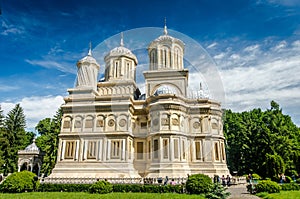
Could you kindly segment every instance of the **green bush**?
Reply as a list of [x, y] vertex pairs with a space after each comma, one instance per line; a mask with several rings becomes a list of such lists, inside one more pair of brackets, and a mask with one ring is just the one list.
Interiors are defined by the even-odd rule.
[[276, 182], [268, 180], [263, 180], [261, 181], [257, 184], [255, 186], [257, 194], [258, 193], [262, 192], [275, 193], [279, 193], [281, 188]]
[[91, 193], [105, 194], [110, 193], [113, 191], [113, 185], [110, 183], [106, 181], [99, 181], [95, 183], [90, 186], [89, 191]]
[[142, 189], [142, 192], [149, 193], [161, 193], [163, 189], [162, 186], [156, 185], [144, 185]]
[[113, 192], [125, 192], [123, 193], [128, 192], [142, 192], [143, 186], [144, 185], [134, 184], [114, 184], [113, 187]]
[[186, 187], [187, 191], [191, 194], [200, 194], [204, 193], [205, 194], [211, 191], [213, 186], [213, 184], [211, 179], [209, 176], [202, 174], [200, 174], [190, 175], [186, 183]]
[[300, 178], [297, 178], [296, 181], [296, 183], [300, 184]]
[[88, 191], [91, 184], [52, 184], [44, 183], [39, 185], [38, 191], [43, 192], [62, 192], [60, 191], [67, 192], [86, 192]]
[[212, 188], [211, 192], [208, 193], [204, 196], [208, 199], [225, 199], [229, 197], [230, 195], [230, 193], [225, 190], [228, 188], [226, 188], [222, 185], [219, 183], [214, 183]]
[[39, 184], [38, 180], [35, 174], [29, 171], [23, 171], [21, 172], [17, 172], [12, 174], [6, 178], [4, 182], [0, 185], [0, 190], [1, 192], [10, 193], [17, 193], [26, 192], [24, 191], [30, 192], [35, 190], [38, 188]]
[[285, 183], [281, 185], [281, 190], [288, 191], [296, 190], [300, 190], [300, 186], [296, 183], [292, 182], [293, 183]]
[[253, 179], [257, 179], [258, 180], [262, 179], [261, 176], [257, 175], [259, 174], [253, 173], [252, 176]]
[[286, 183], [290, 183], [293, 182], [292, 178], [288, 176], [284, 177], [286, 178]]

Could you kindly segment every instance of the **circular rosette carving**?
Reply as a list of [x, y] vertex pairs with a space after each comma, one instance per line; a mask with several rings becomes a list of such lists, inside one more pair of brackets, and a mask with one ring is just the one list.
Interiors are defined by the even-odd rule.
[[110, 126], [111, 127], [115, 125], [115, 121], [112, 119], [111, 118], [108, 122], [108, 126]]
[[193, 125], [194, 130], [195, 129], [199, 129], [200, 127], [200, 122], [194, 122]]
[[126, 124], [127, 123], [125, 119], [121, 119], [119, 122], [119, 126], [122, 127], [124, 127]]
[[177, 126], [179, 126], [179, 120], [175, 118], [173, 118], [172, 121], [172, 125]]

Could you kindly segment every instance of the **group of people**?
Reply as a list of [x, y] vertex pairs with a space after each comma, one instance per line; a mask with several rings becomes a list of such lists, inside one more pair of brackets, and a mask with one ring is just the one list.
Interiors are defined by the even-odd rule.
[[214, 183], [222, 183], [223, 186], [230, 186], [231, 184], [231, 179], [229, 175], [228, 174], [225, 178], [225, 175], [222, 175], [221, 179], [218, 175], [215, 175], [214, 178]]
[[[164, 185], [168, 185], [168, 184], [169, 179], [167, 175], [164, 182]], [[174, 179], [173, 178], [169, 184], [172, 185], [176, 185], [176, 183]]]

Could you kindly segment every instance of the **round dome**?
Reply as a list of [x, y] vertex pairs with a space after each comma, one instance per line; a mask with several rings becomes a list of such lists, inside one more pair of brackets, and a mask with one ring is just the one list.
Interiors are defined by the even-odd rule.
[[110, 57], [122, 56], [126, 56], [130, 58], [135, 60], [136, 64], [137, 63], [137, 59], [135, 55], [128, 49], [122, 46], [118, 46], [120, 47], [116, 47], [109, 52], [105, 57], [105, 60], [109, 58]]
[[181, 94], [179, 93], [177, 88], [171, 85], [162, 85], [158, 87], [154, 93], [154, 96], [157, 96], [163, 94], [172, 94], [177, 95]]
[[39, 151], [39, 148], [37, 147], [35, 143], [35, 139], [34, 139], [32, 144], [28, 145], [25, 149], [25, 151]]
[[173, 37], [169, 35], [165, 35], [167, 34], [163, 35], [162, 35], [155, 39], [150, 45], [153, 43], [162, 42], [166, 42], [175, 43], [179, 44], [183, 49], [185, 44], [179, 39]]
[[77, 64], [78, 67], [83, 64], [86, 63], [93, 64], [97, 66], [99, 70], [100, 66], [96, 60], [92, 55], [91, 49], [89, 49], [89, 51], [88, 55], [78, 61]]
[[179, 39], [173, 37], [169, 35], [168, 36], [168, 32], [166, 24], [165, 23], [164, 30], [164, 34], [160, 36], [150, 43], [149, 48], [151, 48], [154, 44], [161, 43], [168, 43], [170, 44], [175, 43], [182, 47], [184, 49], [185, 44], [184, 43], [184, 42]]

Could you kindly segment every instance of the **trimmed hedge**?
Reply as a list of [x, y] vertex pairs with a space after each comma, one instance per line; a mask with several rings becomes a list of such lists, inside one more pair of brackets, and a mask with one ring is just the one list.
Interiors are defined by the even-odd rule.
[[91, 185], [89, 189], [89, 193], [105, 194], [110, 193], [113, 191], [113, 185], [110, 183], [106, 181], [99, 181]]
[[273, 181], [269, 180], [263, 180], [261, 181], [257, 184], [255, 185], [256, 191], [256, 193], [264, 192], [273, 193], [279, 193], [281, 188], [280, 185]]
[[37, 177], [36, 174], [33, 173], [29, 171], [24, 171], [20, 172], [17, 172], [12, 174], [6, 178], [4, 182], [0, 185], [0, 192], [9, 193], [18, 193], [25, 192], [25, 191], [29, 192], [33, 191], [37, 189], [39, 185], [39, 182]]
[[[132, 192], [155, 193], [183, 193], [186, 186], [182, 185], [169, 185], [165, 186], [157, 185], [152, 185], [132, 184], [113, 184], [112, 187], [112, 191], [115, 192], [121, 192], [125, 193]], [[67, 192], [88, 192], [90, 187], [93, 185], [91, 184], [41, 184], [39, 187], [38, 191], [43, 192], [62, 192], [60, 191]]]
[[293, 182], [291, 183], [285, 183], [281, 185], [281, 189], [285, 191], [300, 190], [300, 187], [297, 183]]
[[92, 184], [47, 184], [43, 183], [45, 184], [40, 184], [38, 191], [43, 192], [87, 192], [91, 185]]
[[186, 183], [186, 187], [187, 191], [191, 194], [204, 194], [208, 193], [212, 190], [213, 186], [213, 183], [210, 177], [206, 175], [202, 174], [200, 174], [190, 175]]

